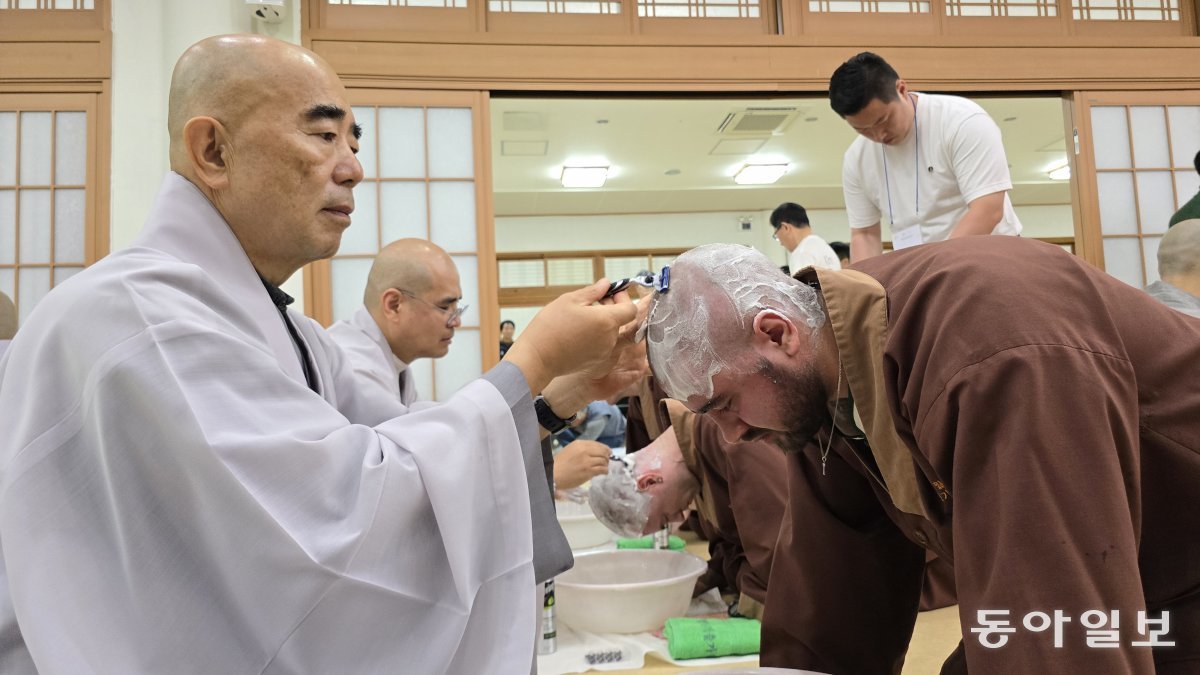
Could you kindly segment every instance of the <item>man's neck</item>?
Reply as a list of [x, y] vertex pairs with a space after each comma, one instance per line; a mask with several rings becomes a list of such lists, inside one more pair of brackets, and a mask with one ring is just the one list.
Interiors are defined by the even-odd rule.
[[1200, 276], [1168, 276], [1163, 278], [1163, 281], [1200, 299]]

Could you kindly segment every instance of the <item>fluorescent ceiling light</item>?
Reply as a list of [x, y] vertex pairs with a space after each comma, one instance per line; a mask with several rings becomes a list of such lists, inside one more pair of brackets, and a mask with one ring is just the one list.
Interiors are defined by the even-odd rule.
[[1053, 167], [1047, 170], [1048, 177], [1052, 180], [1064, 181], [1069, 180], [1071, 176], [1069, 163], [1064, 162], [1059, 165]]
[[789, 166], [786, 162], [776, 164], [746, 164], [735, 174], [734, 179], [737, 184], [744, 185], [763, 185], [772, 184], [779, 180], [787, 171]]
[[568, 188], [598, 188], [603, 186], [607, 178], [609, 167], [605, 166], [572, 167], [563, 166], [560, 179], [562, 186]]

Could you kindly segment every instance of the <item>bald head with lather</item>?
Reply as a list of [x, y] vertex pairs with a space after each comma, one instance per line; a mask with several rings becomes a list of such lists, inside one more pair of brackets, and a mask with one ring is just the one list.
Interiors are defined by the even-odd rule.
[[376, 257], [369, 273], [363, 303], [387, 340], [394, 354], [407, 364], [418, 358], [439, 358], [447, 353], [455, 328], [461, 323], [458, 317], [450, 318], [462, 297], [459, 275], [453, 260], [442, 248], [424, 239], [406, 238], [388, 244]]

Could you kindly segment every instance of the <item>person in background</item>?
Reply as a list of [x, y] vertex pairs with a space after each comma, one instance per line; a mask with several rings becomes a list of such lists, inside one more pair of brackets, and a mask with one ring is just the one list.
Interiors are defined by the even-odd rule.
[[460, 304], [462, 297], [458, 271], [452, 259], [444, 250], [427, 240], [409, 238], [395, 241], [383, 248], [373, 261], [364, 292], [364, 302], [350, 318], [335, 323], [327, 329], [330, 336], [345, 352], [356, 375], [409, 406], [420, 397], [408, 367], [418, 358], [437, 359], [447, 355], [455, 331], [467, 306]]
[[851, 259], [854, 263], [882, 253], [881, 223], [887, 220], [894, 250], [950, 238], [980, 234], [1018, 235], [1022, 229], [1007, 193], [1013, 188], [999, 128], [979, 105], [965, 98], [912, 92], [887, 61], [875, 54], [864, 51], [842, 64], [832, 75], [829, 86], [831, 107], [860, 135], [845, 153], [843, 167], [843, 191], [851, 232]]
[[17, 313], [14, 304], [9, 296], [0, 291], [0, 358], [2, 358], [17, 330]]
[[[749, 247], [711, 244], [681, 254], [672, 265], [670, 292], [656, 295], [644, 330], [652, 372], [667, 394], [715, 420], [728, 443], [775, 439], [788, 452], [789, 502], [773, 562], [763, 623], [761, 665], [841, 673], [900, 673], [916, 616], [928, 549], [952, 565], [964, 640], [943, 667], [942, 673], [1194, 673], [1200, 660], [1200, 511], [1200, 378], [1192, 376], [1200, 359], [1200, 324], [1051, 244], [1015, 237], [965, 237], [865, 260], [846, 270], [810, 270], [797, 280], [781, 275], [767, 257]], [[1086, 640], [1099, 615], [1116, 634], [1114, 648], [1095, 648]]]
[[813, 232], [805, 208], [799, 205], [791, 202], [779, 205], [771, 214], [770, 222], [774, 230], [773, 238], [788, 251], [788, 269], [793, 275], [806, 267], [821, 267], [835, 270], [840, 267], [837, 257], [832, 248], [820, 237]]
[[1157, 255], [1160, 279], [1146, 286], [1147, 293], [1167, 306], [1194, 317], [1200, 317], [1200, 217], [1175, 223], [1162, 238]]
[[564, 429], [558, 436], [560, 443], [569, 443], [579, 439], [597, 441], [611, 448], [624, 447], [625, 442], [626, 420], [619, 407], [604, 400], [591, 401], [584, 409], [580, 410], [568, 429]]
[[184, 51], [171, 77], [168, 119], [170, 168], [140, 237], [52, 289], [27, 317], [0, 365], [0, 557], [0, 673], [161, 672], [179, 668], [211, 673], [272, 672], [529, 672], [534, 665], [535, 584], [569, 569], [573, 559], [554, 512], [536, 426], [613, 392], [602, 385], [631, 343], [637, 309], [622, 293], [605, 303], [606, 280], [559, 297], [537, 314], [503, 361], [442, 403], [412, 411], [356, 378], [343, 353], [316, 321], [290, 310], [280, 285], [306, 264], [334, 256], [350, 220], [363, 168], [355, 156], [361, 132], [343, 84], [323, 58], [305, 48], [263, 36], [231, 35], [204, 39]]
[[834, 251], [838, 258], [841, 268], [849, 267], [850, 263], [850, 245], [844, 242], [839, 241], [830, 242], [830, 246]]
[[[1200, 219], [1200, 191], [1195, 195], [1178, 210], [1171, 218], [1169, 222], [1169, 228], [1185, 220]], [[1194, 164], [1197, 174], [1200, 174], [1200, 151], [1197, 151], [1194, 160]]]
[[500, 325], [500, 330], [501, 334], [499, 348], [500, 358], [503, 358], [513, 343], [515, 331], [515, 323], [510, 320], [503, 320]]

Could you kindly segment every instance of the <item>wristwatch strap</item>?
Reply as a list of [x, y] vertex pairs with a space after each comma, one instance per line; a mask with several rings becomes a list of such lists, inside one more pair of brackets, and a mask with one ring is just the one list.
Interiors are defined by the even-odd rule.
[[568, 426], [577, 417], [577, 413], [565, 419], [558, 417], [553, 411], [550, 406], [540, 394], [535, 399], [534, 403], [535, 411], [539, 424], [551, 434], [558, 433]]

